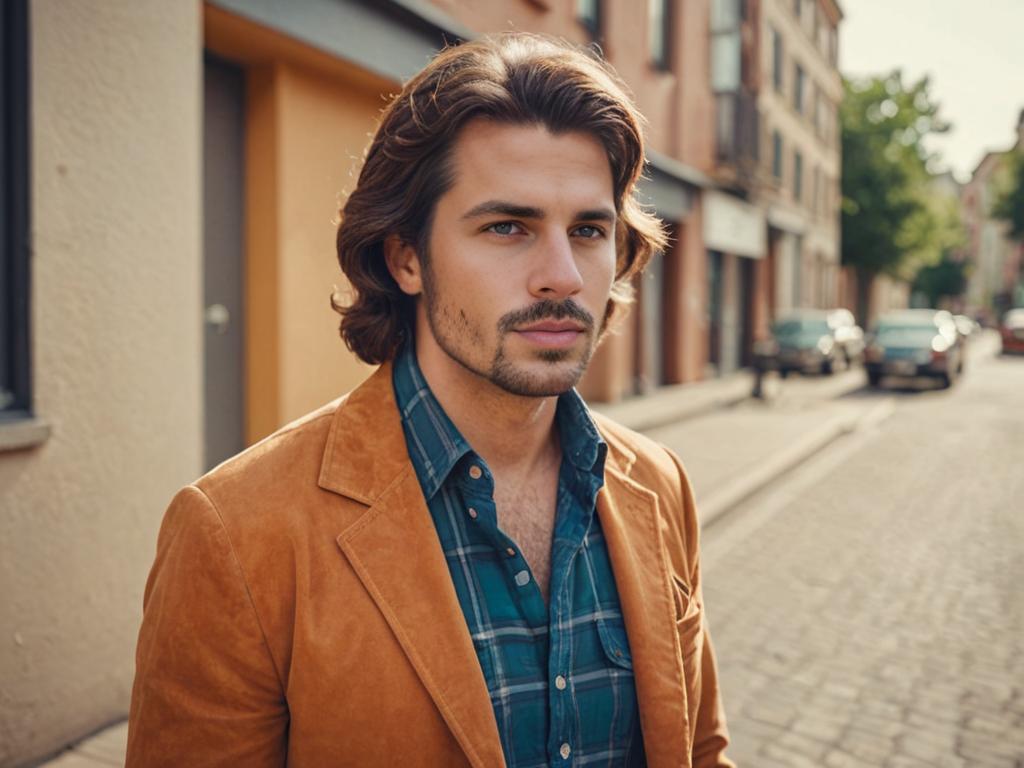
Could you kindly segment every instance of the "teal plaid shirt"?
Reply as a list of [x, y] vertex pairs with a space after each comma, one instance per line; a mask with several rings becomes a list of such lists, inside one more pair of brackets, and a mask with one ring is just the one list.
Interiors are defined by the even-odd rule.
[[602, 484], [606, 449], [579, 395], [573, 390], [559, 397], [556, 415], [563, 450], [551, 555], [550, 608], [546, 603], [517, 544], [498, 528], [492, 475], [485, 462], [469, 446], [434, 397], [419, 368], [411, 344], [394, 361], [393, 382], [408, 449], [438, 535], [490, 695], [508, 768], [552, 766], [641, 766], [645, 764], [631, 657], [613, 572], [594, 503]]

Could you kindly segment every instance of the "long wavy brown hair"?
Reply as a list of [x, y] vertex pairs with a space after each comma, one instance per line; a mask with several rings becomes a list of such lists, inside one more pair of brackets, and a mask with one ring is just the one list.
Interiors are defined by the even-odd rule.
[[601, 142], [610, 161], [618, 219], [616, 277], [604, 324], [621, 312], [632, 296], [630, 279], [643, 269], [653, 252], [665, 246], [662, 222], [639, 205], [634, 192], [644, 164], [643, 120], [621, 80], [605, 62], [586, 50], [560, 40], [530, 34], [506, 33], [447, 48], [407, 84], [383, 111], [381, 123], [369, 148], [356, 187], [342, 208], [336, 243], [339, 262], [353, 289], [348, 301], [332, 295], [332, 307], [342, 316], [340, 332], [348, 347], [363, 360], [374, 365], [391, 359], [412, 332], [414, 299], [401, 291], [390, 274], [384, 258], [384, 240], [391, 235], [415, 247], [422, 258], [428, 258], [427, 247], [436, 202], [453, 185], [451, 154], [461, 126], [478, 117], [509, 124], [540, 124], [552, 133], [585, 132]]

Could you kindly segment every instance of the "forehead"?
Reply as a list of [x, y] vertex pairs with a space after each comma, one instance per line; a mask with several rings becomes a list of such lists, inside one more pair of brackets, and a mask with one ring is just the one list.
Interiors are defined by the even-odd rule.
[[582, 132], [552, 133], [542, 125], [512, 125], [474, 119], [462, 129], [453, 147], [452, 155], [453, 185], [448, 195], [462, 202], [486, 199], [506, 199], [512, 202], [549, 207], [563, 204], [588, 207], [600, 205], [614, 207], [613, 179], [609, 160], [603, 145], [592, 135]]

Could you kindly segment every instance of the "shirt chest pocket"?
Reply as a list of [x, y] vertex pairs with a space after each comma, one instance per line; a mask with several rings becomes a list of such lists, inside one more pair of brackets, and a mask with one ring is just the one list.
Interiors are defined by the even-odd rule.
[[621, 621], [602, 619], [597, 622], [601, 645], [608, 659], [614, 666], [629, 670], [633, 670], [633, 662], [624, 625]]

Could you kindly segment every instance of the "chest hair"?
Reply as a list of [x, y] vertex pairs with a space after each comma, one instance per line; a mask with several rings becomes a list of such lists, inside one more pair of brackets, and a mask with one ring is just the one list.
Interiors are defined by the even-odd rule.
[[534, 482], [519, 484], [495, 484], [495, 500], [499, 527], [513, 540], [527, 562], [542, 593], [547, 601], [551, 566], [551, 548], [557, 500], [557, 467], [555, 472], [545, 474], [544, 478], [534, 478]]

